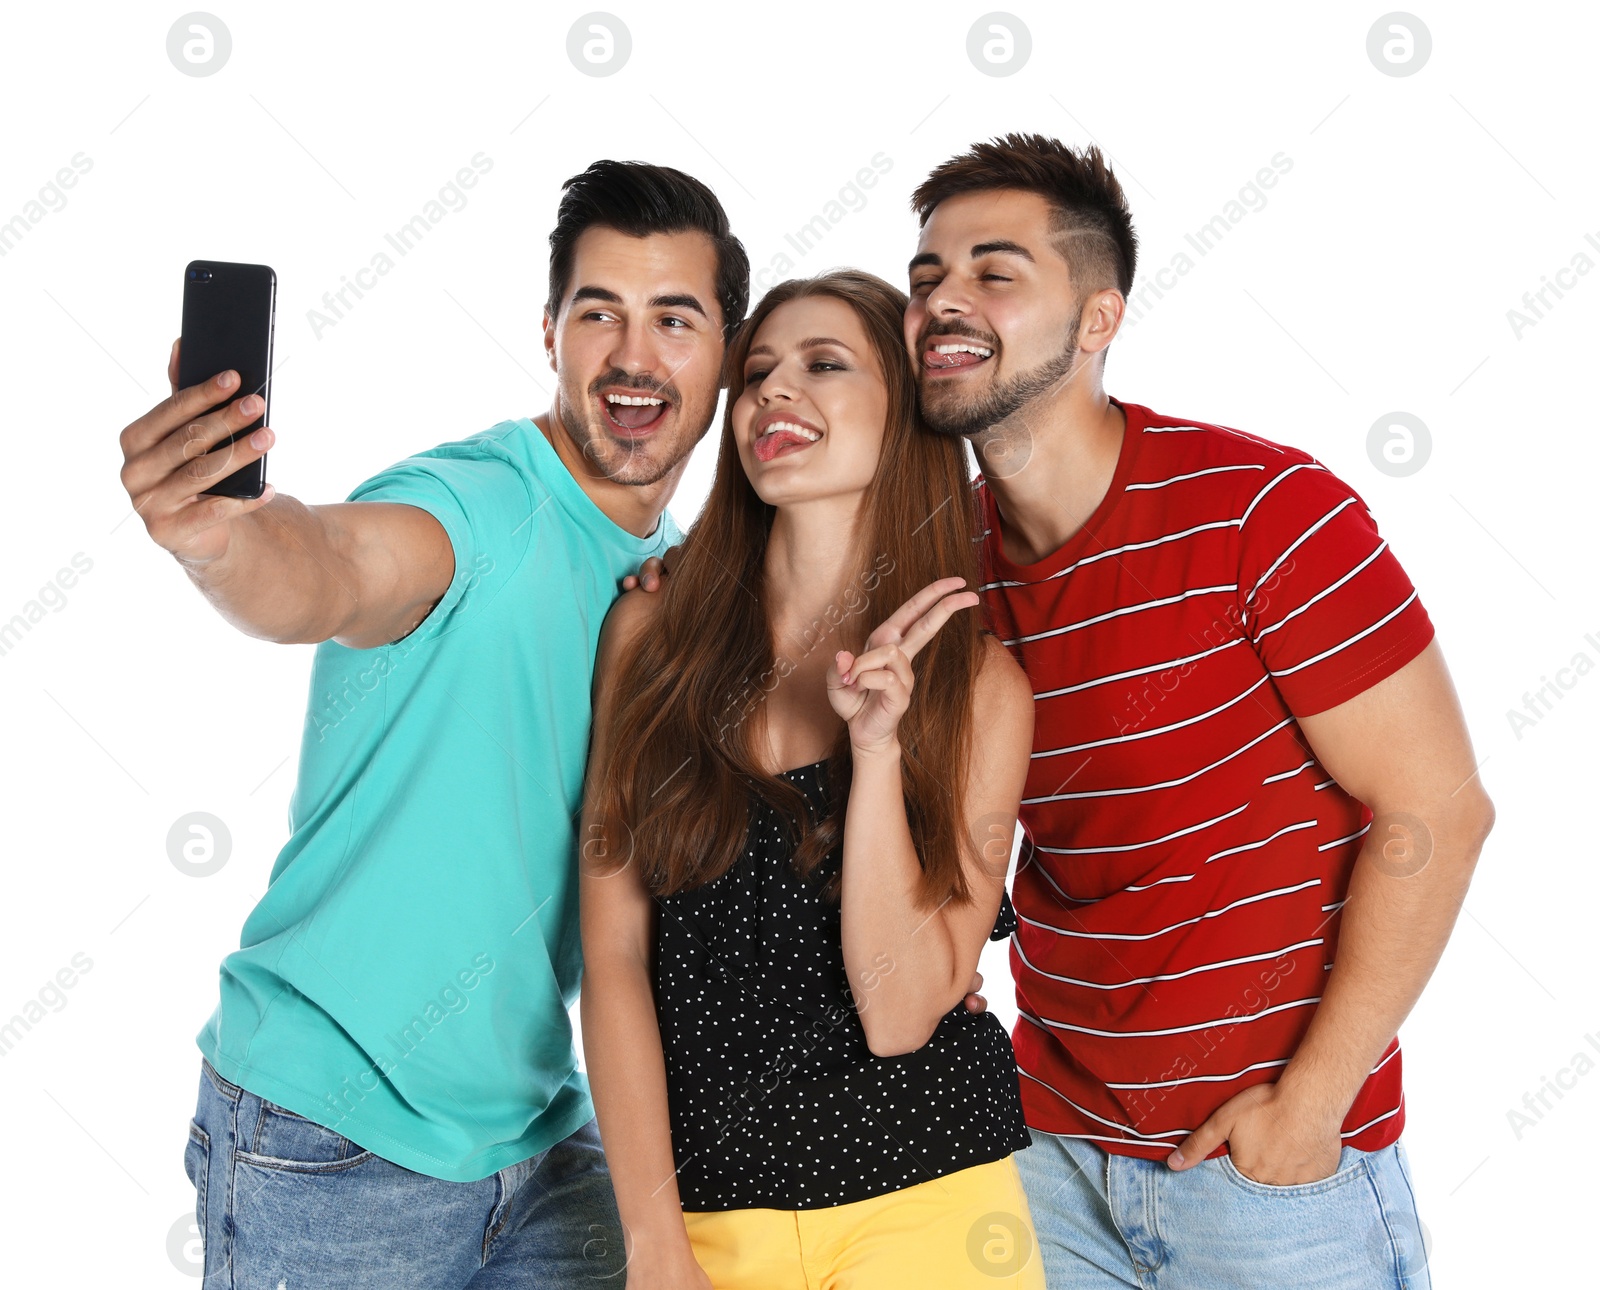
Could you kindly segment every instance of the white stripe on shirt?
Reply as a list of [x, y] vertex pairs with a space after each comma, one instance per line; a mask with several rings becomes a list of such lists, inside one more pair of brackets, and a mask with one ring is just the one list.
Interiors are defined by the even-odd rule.
[[1137, 1089], [1171, 1087], [1185, 1084], [1211, 1082], [1229, 1082], [1257, 1070], [1285, 1066], [1289, 1063], [1287, 1058], [1255, 1063], [1233, 1073], [1196, 1076], [1167, 1080], [1138, 1083], [1105, 1083], [1106, 1088], [1132, 1090]]
[[1356, 1136], [1373, 1126], [1398, 1114], [1401, 1106], [1397, 1106], [1391, 1110], [1380, 1115], [1355, 1129], [1341, 1133], [1341, 1139]]
[[1326, 470], [1319, 463], [1307, 462], [1294, 465], [1273, 478], [1269, 483], [1265, 485], [1247, 507], [1240, 519], [1241, 529], [1243, 524], [1257, 505], [1281, 482], [1296, 472], [1303, 469], [1315, 469]]
[[1046, 971], [1030, 961], [1018, 940], [1017, 947], [1019, 957], [1029, 970], [1040, 976], [1088, 989], [1111, 990], [1163, 981], [1177, 980], [1201, 973], [1238, 965], [1277, 958], [1292, 951], [1323, 944], [1323, 937], [1302, 941], [1278, 950], [1203, 964], [1177, 972], [1132, 978], [1121, 982], [1099, 983], [1057, 974]]
[[1103, 684], [1126, 679], [1144, 674], [1163, 671], [1185, 665], [1244, 643], [1245, 637], [1236, 637], [1221, 645], [1194, 654], [1096, 678], [1051, 690], [1035, 693], [1033, 697], [1036, 702], [1087, 689]]
[[1106, 796], [1128, 795], [1180, 786], [1189, 782], [1239, 756], [1280, 730], [1294, 722], [1292, 715], [1250, 741], [1242, 747], [1212, 763], [1188, 775], [1164, 782], [1134, 787], [1055, 794], [1023, 799], [1025, 805], [1065, 800], [1075, 800]]
[[1251, 803], [1247, 802], [1233, 810], [1208, 820], [1185, 827], [1158, 838], [1143, 842], [1099, 847], [1076, 848], [1050, 847], [1034, 844], [1033, 850], [1055, 855], [1082, 855], [1127, 852], [1162, 844], [1199, 831], [1237, 815], [1247, 809]]
[[1149, 1145], [1166, 1147], [1172, 1145], [1158, 1140], [1165, 1137], [1187, 1137], [1192, 1130], [1180, 1129], [1150, 1133], [1135, 1129], [1130, 1126], [1106, 1118], [1091, 1112], [1074, 1102], [1058, 1089], [1038, 1076], [1026, 1071], [1018, 1071], [1043, 1085], [1074, 1110], [1086, 1118], [1108, 1127], [1121, 1130], [1135, 1139], [1145, 1139]]
[[1117, 933], [1074, 931], [1058, 928], [1028, 917], [1015, 910], [1018, 921], [1064, 936], [1076, 938], [1098, 940], [1137, 941], [1151, 940], [1175, 930], [1218, 917], [1234, 909], [1321, 885], [1321, 879], [1314, 878], [1298, 884], [1244, 897], [1214, 910], [1209, 910], [1194, 918], [1181, 921], [1151, 933]]
[[1259, 644], [1262, 637], [1277, 630], [1339, 588], [1366, 568], [1387, 549], [1388, 544], [1384, 539], [1374, 552], [1360, 562], [1357, 566], [1289, 613], [1276, 623], [1257, 632], [1253, 639]]
[[1118, 1031], [1098, 1029], [1040, 1018], [1043, 1024], [1050, 1028], [1109, 1038], [1158, 1037], [1248, 1023], [1290, 1009], [1315, 1005], [1321, 1002], [1321, 996], [1291, 1001], [1252, 1013], [1243, 1013], [1232, 1017], [1175, 1027], [1144, 1031]]
[[1215, 467], [1177, 475], [1161, 480], [1128, 484], [1124, 487], [1126, 491], [1159, 489], [1169, 484], [1214, 474], [1246, 470], [1265, 470], [1264, 464], [1255, 463]]
[[1262, 781], [1263, 785], [1292, 778], [1300, 773], [1305, 769], [1315, 764], [1315, 758], [1307, 760], [1294, 769], [1269, 776]]
[[1155, 599], [1120, 608], [1051, 630], [1002, 641], [1003, 645], [1009, 646], [1051, 638], [1129, 614], [1176, 603], [1196, 596], [1213, 593], [1237, 592], [1237, 583], [1191, 589], [1174, 596]]
[[1346, 499], [1323, 516], [1291, 543], [1262, 575], [1246, 598], [1246, 604], [1253, 603], [1256, 595], [1260, 588], [1285, 561], [1306, 541], [1325, 526], [1343, 510], [1356, 502], [1354, 497]]
[[1358, 839], [1367, 833], [1371, 826], [1370, 822], [1365, 826], [1356, 832], [1342, 838], [1319, 845], [1318, 852], [1326, 851]]
[[1206, 531], [1237, 527], [1239, 521], [1235, 519], [1208, 522], [1169, 534], [1100, 551], [1083, 558], [1038, 580], [1029, 582], [1003, 579], [981, 585], [979, 590], [1041, 586], [1053, 580], [1065, 577], [1083, 566], [1132, 551], [1148, 549], [1185, 538]]
[[1138, 885], [1132, 885], [1120, 890], [1132, 893], [1145, 891], [1160, 885], [1192, 881], [1196, 875], [1192, 874], [1184, 874], [1165, 877], [1148, 884]]
[[1208, 857], [1206, 863], [1243, 852], [1261, 848], [1287, 833], [1316, 827], [1320, 821], [1313, 819], [1288, 825], [1266, 838], [1220, 851]]
[[1290, 675], [1327, 658], [1380, 629], [1406, 609], [1417, 598], [1418, 592], [1414, 589], [1402, 604], [1374, 624], [1337, 645], [1291, 668], [1273, 671], [1270, 675], [1277, 677]]
[[1146, 739], [1188, 727], [1216, 715], [1241, 702], [1268, 681], [1269, 677], [1264, 675], [1244, 691], [1210, 710], [1161, 727], [1058, 748], [1037, 750], [1031, 755], [1036, 758], [1044, 758]]

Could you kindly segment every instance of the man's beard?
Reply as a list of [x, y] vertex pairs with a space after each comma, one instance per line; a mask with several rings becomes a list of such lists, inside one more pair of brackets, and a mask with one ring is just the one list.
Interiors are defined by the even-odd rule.
[[985, 392], [969, 400], [947, 399], [941, 406], [927, 397], [927, 374], [923, 374], [919, 383], [923, 419], [930, 429], [943, 434], [973, 436], [1001, 424], [1039, 396], [1069, 376], [1073, 369], [1078, 352], [1076, 337], [1082, 310], [1068, 325], [1065, 348], [1040, 367], [994, 385]]
[[597, 396], [605, 387], [634, 389], [638, 394], [663, 397], [678, 416], [679, 432], [685, 424], [682, 401], [677, 392], [667, 385], [641, 385], [615, 369], [604, 374], [579, 393], [562, 383], [563, 413], [561, 419], [570, 440], [592, 471], [616, 482], [634, 486], [644, 486], [656, 483], [679, 464], [682, 455], [661, 461], [649, 448], [635, 449], [625, 441], [619, 441], [601, 421], [605, 414], [594, 409]]

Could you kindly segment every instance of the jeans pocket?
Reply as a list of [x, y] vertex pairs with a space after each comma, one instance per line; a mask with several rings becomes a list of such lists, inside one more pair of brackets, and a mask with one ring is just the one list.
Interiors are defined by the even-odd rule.
[[348, 1171], [374, 1158], [375, 1154], [329, 1128], [267, 1100], [262, 1099], [248, 1150], [238, 1149], [234, 1154], [239, 1161], [264, 1169], [300, 1173], [336, 1173]]
[[1230, 1153], [1216, 1158], [1216, 1162], [1224, 1176], [1235, 1185], [1256, 1195], [1286, 1198], [1315, 1195], [1343, 1186], [1361, 1176], [1366, 1169], [1364, 1153], [1354, 1148], [1343, 1147], [1334, 1173], [1325, 1178], [1297, 1184], [1280, 1185], [1261, 1182], [1242, 1173], [1233, 1162]]
[[206, 1230], [207, 1190], [210, 1152], [210, 1137], [193, 1118], [190, 1122], [184, 1156], [185, 1173], [196, 1189], [196, 1203], [195, 1212], [196, 1230], [203, 1247]]

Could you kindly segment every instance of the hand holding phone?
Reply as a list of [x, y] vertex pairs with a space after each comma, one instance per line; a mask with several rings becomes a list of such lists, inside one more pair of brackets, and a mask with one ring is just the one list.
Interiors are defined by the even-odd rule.
[[[269, 266], [195, 260], [186, 265], [178, 381], [179, 387], [191, 387], [224, 370], [235, 370], [240, 376], [239, 395], [256, 394], [262, 401], [261, 417], [240, 429], [218, 448], [228, 448], [264, 424], [269, 414], [276, 280]], [[237, 470], [203, 490], [207, 494], [241, 498], [259, 498], [265, 485], [265, 455], [241, 463]]]
[[[206, 280], [187, 277], [189, 270], [218, 270], [213, 262], [195, 262], [186, 269], [185, 337], [172, 348], [167, 371], [172, 394], [122, 430], [120, 444], [124, 457], [121, 479], [132, 504], [153, 540], [192, 570], [211, 563], [227, 552], [236, 519], [271, 502], [275, 494], [258, 463], [276, 437], [263, 423], [267, 413], [265, 389], [271, 364], [271, 295], [259, 292], [260, 282], [273, 286], [271, 271], [263, 266], [234, 266], [258, 269], [254, 302], [244, 313], [255, 319], [253, 340], [243, 346], [228, 345], [236, 353], [256, 356], [222, 360], [216, 354], [217, 339], [239, 334], [230, 326], [211, 326], [202, 320], [229, 295], [227, 286], [203, 308], [189, 308], [189, 284]], [[258, 371], [262, 393], [245, 383]], [[212, 351], [196, 360], [193, 351], [208, 348]]]

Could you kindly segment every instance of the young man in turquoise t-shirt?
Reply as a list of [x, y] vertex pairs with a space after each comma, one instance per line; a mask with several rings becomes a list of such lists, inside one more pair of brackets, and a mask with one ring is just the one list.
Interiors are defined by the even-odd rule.
[[566, 184], [552, 241], [544, 344], [559, 385], [549, 410], [410, 457], [360, 485], [345, 504], [307, 506], [270, 488], [256, 501], [197, 496], [198, 490], [263, 454], [276, 438], [266, 427], [230, 449], [216, 445], [260, 414], [253, 393], [202, 417], [237, 386], [231, 371], [179, 392], [176, 345], [168, 369], [175, 393], [123, 431], [124, 483], [147, 528], [224, 616], [251, 636], [317, 645], [288, 842], [221, 973], [221, 1003], [198, 1037], [204, 1064], [186, 1158], [205, 1247], [205, 1284], [443, 1287], [572, 1283], [623, 1269], [623, 1236], [567, 1014], [580, 985], [575, 836], [588, 746], [590, 681], [601, 622], [627, 577], [682, 537], [665, 508], [715, 409], [725, 339], [747, 307], [748, 261], [713, 193], [677, 170], [603, 160]]

